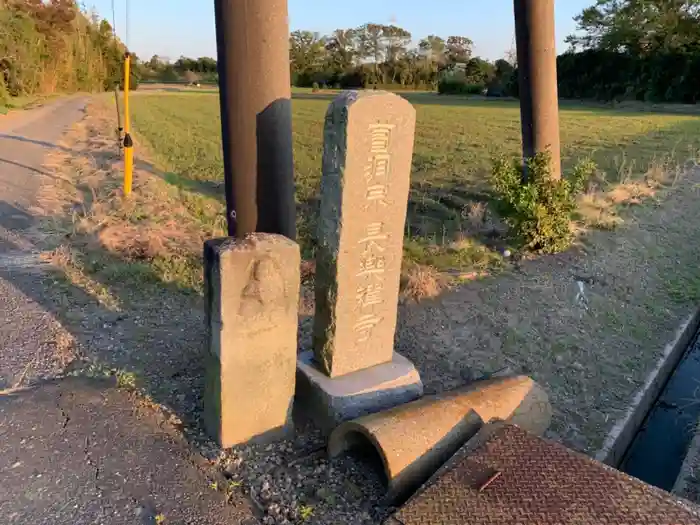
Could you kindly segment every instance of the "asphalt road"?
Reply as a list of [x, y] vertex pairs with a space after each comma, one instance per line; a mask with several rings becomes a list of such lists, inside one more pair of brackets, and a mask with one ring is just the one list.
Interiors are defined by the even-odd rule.
[[44, 167], [46, 156], [59, 146], [58, 142], [65, 131], [83, 116], [86, 100], [83, 96], [58, 100], [39, 108], [13, 113], [0, 119], [0, 390], [23, 385], [35, 380], [48, 378], [61, 371], [64, 365], [57, 351], [67, 336], [56, 319], [42, 307], [36, 299], [41, 296], [40, 280], [42, 263], [32, 237], [32, 231], [37, 220], [35, 208], [37, 192], [44, 178], [53, 176], [50, 170]]

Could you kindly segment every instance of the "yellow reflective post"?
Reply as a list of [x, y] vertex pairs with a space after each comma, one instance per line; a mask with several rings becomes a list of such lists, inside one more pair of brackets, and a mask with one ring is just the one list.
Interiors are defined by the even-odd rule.
[[132, 190], [133, 170], [133, 142], [130, 133], [129, 91], [130, 85], [130, 54], [126, 52], [124, 66], [124, 155], [125, 162], [124, 169], [124, 186], [123, 190], [125, 196], [129, 196]]

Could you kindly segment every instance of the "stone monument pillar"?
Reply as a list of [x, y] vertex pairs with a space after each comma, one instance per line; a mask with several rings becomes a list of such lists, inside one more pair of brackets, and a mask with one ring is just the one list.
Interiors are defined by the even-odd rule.
[[394, 345], [404, 232], [407, 208], [415, 125], [415, 110], [406, 100], [394, 94], [379, 91], [343, 92], [329, 107], [325, 120], [323, 167], [316, 274], [316, 310], [312, 352], [304, 353], [299, 360], [298, 395], [302, 402], [312, 406], [311, 413], [322, 427], [329, 428], [337, 423], [413, 400], [422, 395], [422, 384], [416, 370], [410, 362], [394, 352]]
[[291, 411], [294, 397], [297, 342], [300, 252], [297, 244], [281, 235], [251, 234], [241, 239], [227, 238], [208, 241], [204, 247], [205, 276], [206, 325], [208, 329], [208, 357], [204, 401], [204, 419], [207, 430], [224, 449], [241, 443], [266, 441], [283, 437], [292, 426]]

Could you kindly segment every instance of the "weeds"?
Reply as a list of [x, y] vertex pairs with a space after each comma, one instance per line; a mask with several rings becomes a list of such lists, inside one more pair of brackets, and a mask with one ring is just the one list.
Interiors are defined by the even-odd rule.
[[314, 510], [313, 506], [309, 505], [302, 505], [299, 510], [299, 514], [302, 520], [302, 521], [306, 521], [312, 517], [314, 513]]
[[129, 372], [121, 370], [117, 370], [115, 374], [117, 382], [117, 387], [121, 389], [130, 390], [136, 390], [137, 386], [137, 377], [133, 372]]
[[576, 198], [583, 190], [586, 182], [595, 171], [596, 167], [591, 161], [583, 161], [575, 166], [570, 176], [559, 180], [553, 179], [551, 173], [551, 156], [545, 152], [528, 159], [526, 163], [527, 180], [523, 181], [523, 165], [518, 161], [513, 162], [501, 157], [495, 161], [491, 179], [499, 210], [514, 234], [527, 249], [542, 253], [555, 253], [563, 251], [569, 247], [573, 239], [571, 224], [576, 207]]

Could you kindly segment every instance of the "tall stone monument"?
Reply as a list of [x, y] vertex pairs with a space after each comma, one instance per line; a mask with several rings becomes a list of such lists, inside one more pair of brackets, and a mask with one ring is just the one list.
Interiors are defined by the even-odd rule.
[[270, 234], [252, 234], [240, 239], [229, 238], [207, 241], [204, 248], [206, 317], [208, 332], [208, 354], [204, 401], [204, 419], [207, 430], [224, 449], [241, 443], [266, 441], [283, 437], [292, 427], [291, 413], [295, 388], [297, 342], [300, 252], [297, 244], [283, 236]]
[[316, 274], [316, 310], [312, 352], [304, 353], [299, 360], [298, 397], [312, 407], [311, 412], [322, 426], [328, 428], [339, 422], [410, 401], [422, 395], [422, 385], [418, 373], [410, 362], [394, 352], [394, 345], [404, 232], [407, 208], [415, 125], [415, 110], [406, 100], [394, 94], [379, 91], [351, 92], [340, 94], [329, 107], [325, 120], [323, 167]]

